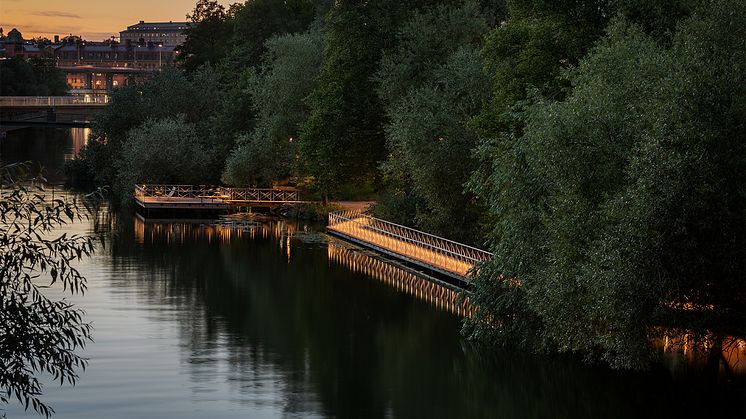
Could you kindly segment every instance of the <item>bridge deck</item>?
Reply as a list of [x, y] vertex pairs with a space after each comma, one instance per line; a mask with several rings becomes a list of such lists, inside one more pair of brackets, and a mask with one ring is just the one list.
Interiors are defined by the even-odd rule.
[[328, 230], [332, 233], [354, 241], [382, 252], [439, 272], [462, 281], [468, 281], [469, 274], [476, 263], [489, 259], [492, 255], [487, 252], [465, 245], [362, 214], [348, 211], [347, 212], [330, 213]]
[[189, 208], [196, 209], [227, 209], [229, 204], [220, 199], [202, 198], [168, 197], [134, 197], [137, 203], [144, 208], [183, 209]]

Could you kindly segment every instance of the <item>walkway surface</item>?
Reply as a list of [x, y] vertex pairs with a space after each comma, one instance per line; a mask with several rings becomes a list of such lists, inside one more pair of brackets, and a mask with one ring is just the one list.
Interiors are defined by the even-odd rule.
[[389, 254], [441, 272], [463, 280], [467, 280], [476, 263], [490, 259], [493, 254], [439, 237], [362, 214], [356, 211], [342, 211], [337, 213], [330, 213], [328, 228], [331, 232]]

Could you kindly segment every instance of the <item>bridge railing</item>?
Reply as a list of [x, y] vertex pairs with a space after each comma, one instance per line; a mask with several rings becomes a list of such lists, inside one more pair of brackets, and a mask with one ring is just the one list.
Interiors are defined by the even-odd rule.
[[175, 198], [208, 199], [232, 202], [300, 202], [298, 190], [282, 189], [256, 188], [236, 188], [218, 187], [206, 185], [186, 185], [164, 184], [143, 184], [141, 185], [135, 185], [134, 194], [135, 198]]
[[228, 196], [227, 200], [234, 201], [272, 202], [296, 202], [301, 201], [298, 190], [286, 189], [254, 188], [222, 188]]
[[493, 254], [483, 250], [407, 227], [376, 218], [359, 211], [340, 211], [330, 213], [328, 219], [328, 225], [330, 229], [350, 233], [355, 238], [375, 245], [383, 239], [386, 245], [390, 250], [397, 251], [397, 247], [401, 248], [401, 255], [406, 256], [411, 253], [416, 257], [421, 254], [421, 261], [426, 262], [432, 259], [432, 264], [463, 275], [476, 264], [491, 259]]
[[89, 96], [46, 96], [42, 97], [26, 96], [0, 96], [0, 107], [32, 107], [55, 106], [66, 106], [79, 105], [83, 106], [96, 105], [106, 105], [109, 101], [109, 95], [91, 95]]
[[214, 199], [224, 199], [226, 195], [222, 193], [221, 188], [204, 185], [186, 185], [164, 184], [144, 184], [142, 185], [135, 185], [134, 194], [135, 198], [186, 198], [203, 199], [207, 198]]

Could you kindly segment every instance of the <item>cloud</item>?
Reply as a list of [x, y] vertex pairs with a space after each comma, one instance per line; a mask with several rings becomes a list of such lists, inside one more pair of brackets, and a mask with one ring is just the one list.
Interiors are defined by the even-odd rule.
[[32, 12], [31, 14], [36, 16], [51, 17], [57, 17], [68, 18], [81, 19], [81, 16], [76, 14], [66, 12], [54, 11], [42, 11], [38, 12]]
[[0, 27], [4, 28], [6, 33], [12, 28], [17, 28], [24, 36], [25, 39], [27, 34], [58, 34], [65, 35], [69, 33], [77, 34], [81, 29], [79, 26], [59, 25], [50, 26], [38, 25], [32, 23], [10, 22], [0, 22]]

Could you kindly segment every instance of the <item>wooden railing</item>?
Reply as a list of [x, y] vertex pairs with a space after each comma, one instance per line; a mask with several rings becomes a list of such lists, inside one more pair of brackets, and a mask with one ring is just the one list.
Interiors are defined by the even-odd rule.
[[233, 202], [237, 203], [248, 202], [300, 202], [299, 191], [292, 189], [244, 188], [230, 188], [226, 187], [202, 185], [179, 185], [157, 184], [144, 184], [142, 185], [135, 185], [134, 194], [135, 198], [170, 198], [207, 199], [225, 202]]
[[328, 219], [328, 228], [333, 231], [391, 253], [461, 277], [466, 278], [477, 263], [489, 260], [493, 255], [489, 252], [410, 228], [373, 217], [358, 211], [341, 211], [330, 213]]
[[42, 97], [24, 96], [0, 96], [0, 107], [33, 107], [56, 106], [103, 106], [109, 103], [109, 95], [91, 95], [89, 96], [46, 96]]

